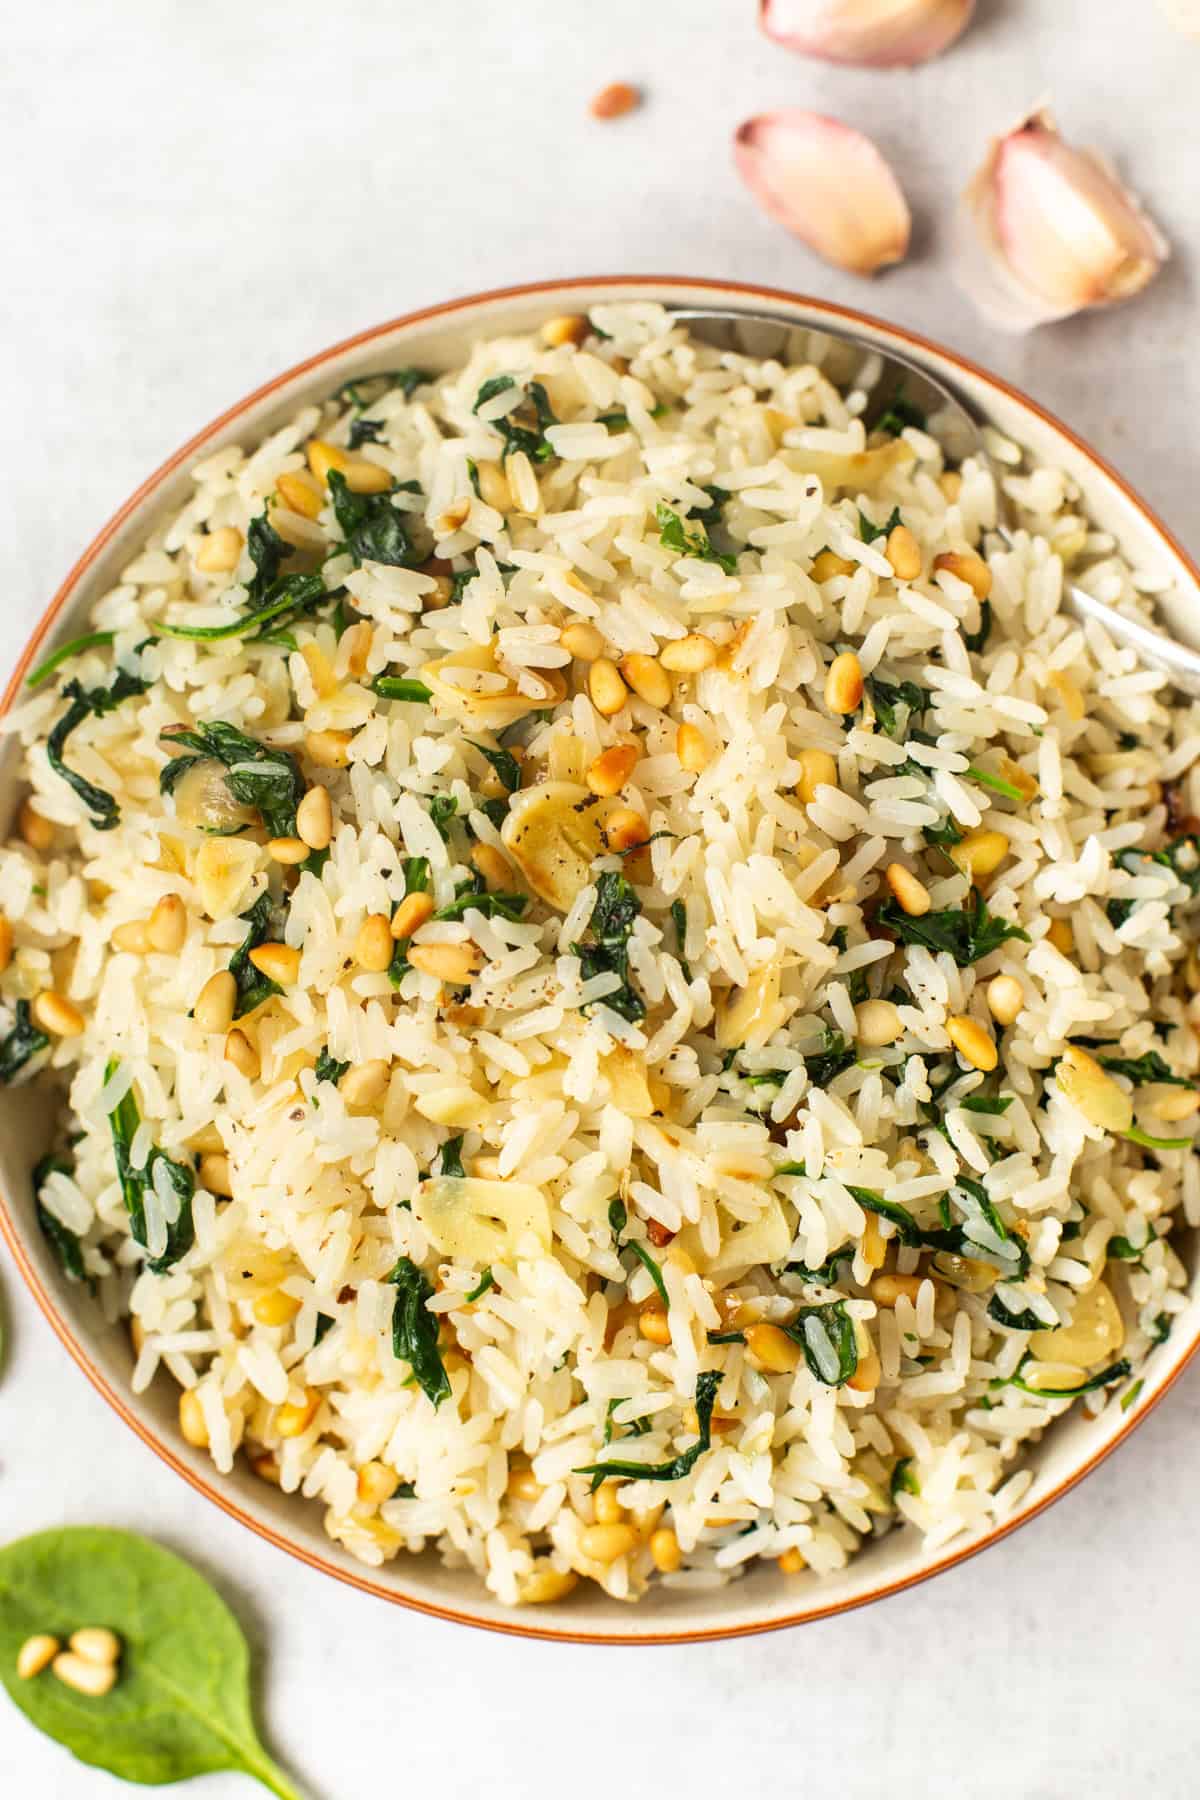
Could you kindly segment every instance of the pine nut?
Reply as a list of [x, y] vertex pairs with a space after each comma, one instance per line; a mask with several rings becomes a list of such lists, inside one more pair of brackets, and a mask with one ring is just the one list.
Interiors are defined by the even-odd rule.
[[368, 915], [356, 936], [353, 952], [354, 959], [367, 972], [383, 972], [389, 967], [393, 951], [393, 942], [389, 917], [382, 912]]
[[868, 999], [856, 1008], [857, 1041], [866, 1048], [884, 1047], [903, 1035], [904, 1030], [896, 1005], [885, 999]]
[[16, 1673], [20, 1680], [31, 1680], [48, 1667], [60, 1650], [59, 1640], [48, 1634], [35, 1634], [24, 1641], [19, 1650], [16, 1661]]
[[1152, 1108], [1155, 1116], [1166, 1122], [1180, 1122], [1193, 1116], [1200, 1107], [1200, 1096], [1195, 1093], [1182, 1090], [1177, 1090], [1172, 1093], [1156, 1101]]
[[586, 783], [591, 792], [599, 796], [612, 796], [618, 794], [631, 774], [639, 758], [640, 750], [638, 744], [617, 744], [600, 753], [589, 766], [586, 773]]
[[481, 965], [481, 954], [473, 944], [439, 943], [411, 946], [408, 952], [408, 960], [412, 967], [440, 981], [457, 986], [464, 985], [470, 981]]
[[750, 1326], [745, 1333], [747, 1350], [768, 1373], [791, 1374], [798, 1367], [802, 1354], [801, 1348], [780, 1328], [770, 1323], [762, 1322]]
[[885, 554], [897, 578], [907, 581], [915, 580], [921, 574], [922, 562], [921, 552], [917, 539], [907, 526], [900, 524], [892, 529], [886, 541]]
[[101, 1667], [105, 1667], [117, 1663], [121, 1653], [121, 1640], [109, 1627], [83, 1627], [73, 1633], [69, 1640], [69, 1648], [87, 1661]]
[[791, 1547], [783, 1552], [777, 1560], [777, 1565], [782, 1574], [789, 1575], [795, 1575], [803, 1572], [807, 1566], [804, 1557], [797, 1548]]
[[661, 664], [652, 657], [639, 653], [630, 653], [620, 659], [619, 670], [625, 681], [638, 697], [648, 704], [660, 709], [667, 707], [671, 701], [673, 689], [670, 677]]
[[902, 864], [890, 863], [885, 871], [885, 878], [893, 895], [905, 913], [911, 916], [921, 916], [930, 910], [931, 898], [928, 891], [918, 878]]
[[961, 493], [962, 485], [962, 476], [958, 471], [946, 470], [938, 478], [938, 486], [948, 503], [953, 504], [957, 501]]
[[99, 1665], [69, 1651], [63, 1651], [54, 1658], [51, 1666], [54, 1674], [63, 1683], [74, 1690], [92, 1697], [101, 1697], [110, 1691], [117, 1679], [117, 1670], [114, 1664]]
[[1069, 1045], [1058, 1062], [1055, 1077], [1059, 1090], [1082, 1114], [1089, 1123], [1105, 1131], [1118, 1135], [1128, 1130], [1132, 1124], [1133, 1110], [1130, 1098], [1093, 1057], [1076, 1045]]
[[812, 579], [819, 584], [838, 576], [852, 576], [857, 566], [854, 562], [838, 555], [831, 550], [825, 548], [814, 558], [810, 572]]
[[302, 471], [288, 471], [277, 477], [276, 486], [280, 499], [288, 509], [309, 520], [317, 520], [324, 505], [324, 497], [320, 488], [310, 475]]
[[604, 1481], [593, 1496], [593, 1508], [595, 1523], [600, 1524], [616, 1524], [621, 1522], [623, 1510], [619, 1502], [618, 1493], [618, 1484], [613, 1481]]
[[801, 771], [800, 778], [795, 790], [798, 797], [806, 804], [810, 804], [817, 799], [817, 787], [823, 785], [836, 787], [838, 783], [838, 766], [835, 758], [829, 752], [815, 748], [807, 748], [799, 753], [798, 760]]
[[591, 624], [584, 622], [574, 622], [564, 627], [560, 633], [560, 644], [575, 658], [590, 664], [603, 655], [605, 640], [599, 630]]
[[237, 986], [235, 978], [227, 969], [213, 974], [202, 988], [195, 1002], [193, 1014], [196, 1025], [204, 1033], [226, 1032], [232, 1023], [237, 999]]
[[113, 947], [122, 952], [138, 955], [145, 955], [149, 948], [146, 926], [147, 922], [143, 918], [122, 922], [114, 928], [112, 934]]
[[592, 1561], [608, 1565], [637, 1548], [639, 1540], [636, 1530], [628, 1523], [605, 1523], [587, 1526], [579, 1533], [579, 1549], [583, 1556]]
[[519, 1468], [510, 1475], [506, 1492], [514, 1498], [531, 1504], [541, 1498], [544, 1490], [534, 1476], [531, 1468]]
[[8, 968], [12, 959], [14, 937], [12, 925], [6, 915], [0, 912], [0, 974]]
[[54, 843], [55, 829], [53, 823], [37, 811], [30, 801], [24, 801], [18, 813], [18, 832], [25, 844], [39, 854], [46, 854]]
[[181, 1390], [178, 1407], [180, 1431], [185, 1441], [194, 1447], [203, 1448], [209, 1445], [209, 1434], [200, 1400], [194, 1389]]
[[319, 767], [338, 769], [348, 767], [350, 760], [349, 748], [354, 735], [351, 731], [329, 729], [309, 733], [305, 740], [305, 750], [310, 759]]
[[221, 1152], [203, 1154], [199, 1159], [198, 1173], [201, 1184], [211, 1193], [220, 1197], [231, 1197], [234, 1191], [228, 1154]]
[[432, 896], [425, 892], [415, 892], [406, 896], [398, 905], [391, 921], [391, 934], [394, 940], [402, 940], [412, 936], [432, 915], [435, 910], [435, 904]]
[[264, 1451], [249, 1458], [250, 1468], [257, 1477], [276, 1486], [280, 1486], [280, 1468], [277, 1460], [272, 1452]]
[[693, 724], [686, 722], [679, 725], [676, 735], [676, 756], [682, 767], [689, 773], [698, 774], [706, 768], [711, 758], [707, 742], [702, 732]]
[[187, 934], [187, 910], [179, 894], [171, 893], [161, 897], [153, 908], [145, 925], [146, 939], [151, 949], [164, 954], [174, 954], [182, 948]]
[[682, 1557], [677, 1535], [671, 1528], [663, 1527], [651, 1534], [648, 1545], [651, 1557], [655, 1567], [660, 1573], [674, 1573], [681, 1567]]
[[301, 1302], [280, 1288], [257, 1296], [251, 1308], [253, 1316], [257, 1322], [269, 1327], [279, 1327], [290, 1323], [301, 1309]]
[[860, 1354], [855, 1374], [848, 1379], [846, 1386], [855, 1392], [873, 1392], [879, 1385], [882, 1373], [880, 1359], [875, 1349], [868, 1341], [868, 1348]]
[[969, 833], [956, 845], [949, 847], [948, 853], [952, 861], [970, 881], [975, 882], [994, 873], [1009, 853], [1010, 840], [1003, 832], [980, 829]]
[[669, 1323], [665, 1313], [659, 1306], [645, 1308], [639, 1315], [638, 1326], [640, 1335], [648, 1341], [661, 1346], [669, 1345], [671, 1341]]
[[693, 633], [666, 643], [660, 653], [659, 660], [663, 668], [673, 673], [690, 675], [699, 673], [715, 664], [717, 659], [717, 647], [710, 637], [698, 633]]
[[480, 496], [484, 503], [502, 513], [506, 513], [513, 508], [513, 497], [508, 478], [498, 461], [485, 460], [476, 464]]
[[301, 1404], [286, 1402], [277, 1408], [275, 1415], [275, 1428], [279, 1436], [287, 1439], [300, 1436], [308, 1429], [321, 1403], [321, 1395], [317, 1389], [306, 1389]]
[[454, 593], [452, 578], [440, 575], [434, 578], [434, 586], [423, 593], [421, 597], [422, 610], [429, 612], [440, 610], [449, 605]]
[[868, 1290], [872, 1299], [881, 1307], [894, 1308], [899, 1298], [905, 1298], [915, 1306], [924, 1277], [916, 1274], [882, 1274], [874, 1277], [869, 1284]]
[[1046, 933], [1046, 940], [1064, 956], [1068, 956], [1073, 952], [1075, 945], [1073, 929], [1067, 919], [1053, 919]]
[[82, 1013], [67, 997], [48, 989], [36, 996], [31, 1005], [31, 1015], [35, 1024], [46, 1032], [59, 1037], [72, 1037], [80, 1035], [85, 1028], [86, 1021]]
[[567, 344], [579, 346], [589, 334], [591, 324], [585, 315], [562, 315], [546, 320], [541, 327], [539, 335], [543, 344], [550, 348], [556, 348]]
[[322, 850], [328, 848], [332, 835], [332, 805], [328, 790], [318, 784], [307, 790], [297, 807], [296, 824], [298, 836], [309, 849]]
[[235, 1028], [229, 1031], [226, 1037], [224, 1047], [224, 1059], [230, 1062], [248, 1080], [256, 1080], [261, 1070], [260, 1058], [257, 1051], [247, 1035], [240, 1029]]
[[883, 1267], [887, 1256], [887, 1243], [882, 1235], [877, 1216], [871, 1212], [867, 1212], [859, 1249], [864, 1262], [871, 1268], [876, 1270]]
[[479, 843], [472, 849], [471, 858], [473, 864], [485, 881], [490, 890], [503, 890], [510, 887], [514, 878], [512, 865], [503, 852], [491, 844]]
[[970, 586], [977, 599], [982, 600], [990, 595], [993, 579], [989, 566], [977, 553], [969, 552], [943, 552], [935, 557], [933, 565], [934, 571], [947, 571]]
[[631, 808], [617, 808], [609, 816], [603, 827], [603, 834], [607, 848], [613, 852], [622, 852], [647, 842], [650, 834], [646, 820]]
[[286, 866], [297, 866], [306, 860], [310, 852], [310, 848], [300, 837], [284, 837], [270, 839], [266, 847], [268, 856], [277, 863]]
[[281, 986], [293, 985], [300, 975], [301, 953], [299, 949], [279, 942], [267, 942], [250, 950], [248, 956], [251, 963], [258, 971]]
[[331, 470], [341, 474], [351, 492], [365, 494], [387, 492], [392, 488], [391, 475], [380, 466], [324, 441], [314, 439], [307, 445], [307, 457], [311, 471], [318, 481], [327, 485]]
[[203, 537], [194, 557], [194, 564], [197, 570], [206, 573], [227, 573], [235, 570], [241, 555], [243, 543], [242, 533], [233, 526], [223, 526]]
[[319, 483], [327, 486], [329, 471], [334, 470], [343, 475], [347, 473], [351, 458], [348, 452], [323, 440], [313, 439], [307, 445], [306, 454], [310, 470]]
[[349, 1107], [367, 1107], [376, 1103], [386, 1093], [390, 1077], [390, 1065], [385, 1059], [379, 1058], [366, 1061], [347, 1070], [338, 1083], [339, 1091]]
[[606, 657], [600, 657], [591, 663], [588, 675], [588, 691], [593, 704], [601, 716], [612, 717], [622, 710], [628, 699], [628, 691], [615, 664]]
[[358, 1473], [356, 1488], [357, 1497], [363, 1504], [376, 1505], [384, 1503], [392, 1497], [400, 1483], [399, 1474], [382, 1462], [373, 1460], [363, 1464]]
[[626, 82], [615, 82], [607, 86], [594, 95], [589, 105], [589, 110], [594, 119], [606, 121], [620, 117], [637, 108], [641, 103], [641, 91], [636, 87]]
[[1024, 1005], [1024, 995], [1019, 981], [1009, 975], [998, 975], [991, 980], [986, 990], [987, 1005], [993, 1017], [1003, 1026], [1011, 1025], [1016, 1019]]
[[843, 652], [834, 658], [827, 672], [824, 694], [825, 703], [829, 710], [841, 716], [855, 711], [861, 703], [864, 685], [861, 667], [857, 656], [852, 652]]
[[946, 1022], [946, 1029], [951, 1042], [963, 1059], [979, 1070], [987, 1073], [997, 1068], [998, 1054], [994, 1041], [979, 1023], [967, 1015], [951, 1015]]

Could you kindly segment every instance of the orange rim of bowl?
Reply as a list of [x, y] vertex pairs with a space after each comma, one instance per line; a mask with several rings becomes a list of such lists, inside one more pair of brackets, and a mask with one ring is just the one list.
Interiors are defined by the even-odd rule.
[[[180, 1459], [173, 1447], [133, 1410], [125, 1394], [114, 1388], [60, 1314], [27, 1251], [6, 1197], [0, 1190], [0, 1229], [26, 1286], [70, 1356], [125, 1424], [178, 1475], [227, 1515], [279, 1549], [347, 1585], [427, 1616], [513, 1636], [564, 1643], [655, 1646], [733, 1639], [825, 1619], [897, 1594], [967, 1561], [1033, 1519], [1076, 1486], [1124, 1442], [1171, 1388], [1200, 1348], [1200, 1325], [1174, 1368], [1141, 1408], [1133, 1411], [1112, 1438], [1050, 1490], [978, 1539], [916, 1570], [884, 1581], [863, 1593], [826, 1604], [809, 1605], [768, 1618], [693, 1629], [638, 1633], [567, 1629], [464, 1612], [399, 1591], [353, 1569], [338, 1566], [242, 1508], [234, 1498]], [[636, 289], [645, 298], [669, 297], [676, 290], [702, 291], [813, 311], [844, 327], [876, 329], [911, 352], [933, 354], [1007, 398], [1060, 434], [1116, 487], [1200, 586], [1200, 570], [1148, 504], [1085, 440], [1017, 388], [943, 345], [869, 314], [785, 290], [711, 278], [644, 275], [565, 278], [488, 290], [407, 313], [352, 335], [283, 371], [223, 412], [161, 464], [107, 522], [73, 565], [32, 633], [0, 700], [0, 716], [8, 712], [22, 689], [26, 672], [73, 594], [118, 530], [164, 482], [259, 402], [349, 351], [364, 349], [390, 333], [496, 303], [583, 290]]]

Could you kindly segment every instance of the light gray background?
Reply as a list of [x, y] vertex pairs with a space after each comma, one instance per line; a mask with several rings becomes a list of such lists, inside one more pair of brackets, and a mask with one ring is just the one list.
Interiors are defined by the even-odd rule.
[[[413, 307], [495, 284], [591, 272], [677, 272], [755, 279], [855, 303], [945, 340], [1025, 387], [1073, 423], [1130, 476], [1195, 552], [1200, 380], [1193, 293], [1200, 215], [1195, 113], [1200, 46], [1173, 33], [1150, 0], [980, 0], [977, 27], [947, 58], [912, 73], [840, 72], [790, 56], [758, 35], [753, 0], [430, 0], [42, 0], [7, 13], [0, 56], [0, 541], [3, 555], [0, 661], [6, 668], [71, 561], [117, 504], [175, 445], [254, 384], [336, 338]], [[982, 1559], [883, 1606], [785, 1635], [666, 1651], [584, 1650], [502, 1640], [410, 1616], [333, 1584], [250, 1537], [172, 1477], [99, 1403], [6, 1270], [10, 1344], [0, 1395], [0, 1540], [68, 1520], [149, 1530], [215, 1575], [252, 1633], [268, 1738], [316, 1800], [421, 1792], [534, 1800], [745, 1793], [1023, 1800], [1194, 1795], [1199, 1367], [1084, 1489]], [[990, 335], [947, 281], [949, 206], [986, 137], [1050, 90], [1068, 131], [1119, 156], [1177, 249], [1150, 294], [1128, 308], [1012, 341]], [[746, 115], [790, 103], [830, 111], [873, 131], [900, 171], [917, 219], [913, 261], [872, 287], [825, 269], [756, 210], [730, 167], [729, 134]], [[111, 1778], [75, 1765], [0, 1700], [0, 1758], [5, 1791], [71, 1800], [120, 1792]], [[587, 118], [589, 95], [614, 78], [645, 84], [645, 110], [608, 127]], [[204, 1800], [250, 1793], [236, 1777], [213, 1777], [187, 1790]]]

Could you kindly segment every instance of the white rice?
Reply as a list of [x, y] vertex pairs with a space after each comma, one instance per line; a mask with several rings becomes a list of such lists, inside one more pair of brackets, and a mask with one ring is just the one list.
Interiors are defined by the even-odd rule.
[[[1090, 1120], [1054, 1073], [1071, 1040], [1134, 1064], [1154, 1052], [1186, 1087], [1114, 1074], [1143, 1134], [1191, 1140], [1197, 1047], [1190, 869], [1150, 859], [1200, 815], [1200, 711], [1061, 606], [1062, 568], [1118, 606], [1144, 614], [1149, 586], [1083, 518], [1071, 479], [988, 433], [1025, 528], [1001, 543], [992, 473], [972, 463], [945, 481], [940, 447], [921, 430], [862, 460], [870, 368], [848, 401], [819, 374], [707, 350], [642, 304], [598, 307], [582, 349], [512, 338], [479, 344], [466, 367], [404, 391], [382, 380], [300, 415], [263, 446], [208, 456], [184, 512], [160, 529], [92, 613], [114, 645], [81, 653], [64, 672], [97, 689], [120, 663], [149, 685], [71, 735], [65, 761], [119, 803], [117, 828], [102, 831], [46, 758], [45, 737], [68, 704], [50, 681], [5, 722], [21, 738], [32, 807], [56, 829], [48, 853], [17, 841], [0, 853], [0, 904], [16, 943], [0, 987], [0, 1028], [13, 1031], [18, 1003], [59, 992], [84, 1019], [29, 1062], [67, 1085], [64, 1164], [39, 1189], [44, 1227], [136, 1328], [135, 1390], [166, 1372], [193, 1394], [181, 1422], [227, 1472], [240, 1451], [264, 1477], [323, 1506], [327, 1531], [368, 1564], [432, 1545], [510, 1604], [557, 1598], [580, 1576], [631, 1599], [657, 1580], [701, 1590], [766, 1556], [821, 1576], [891, 1527], [943, 1544], [1007, 1515], [1029, 1484], [1022, 1451], [1096, 1374], [1083, 1406], [1130, 1403], [1129, 1376], [1181, 1309], [1185, 1272], [1169, 1241], [1176, 1218], [1200, 1224], [1200, 1171], [1188, 1149], [1149, 1149]], [[171, 728], [218, 721], [294, 755], [334, 803], [329, 859], [303, 871], [272, 859], [258, 815], [233, 839], [208, 837], [184, 793], [159, 794]], [[420, 926], [416, 946], [466, 946], [475, 966], [450, 982], [410, 965], [393, 981], [355, 955], [364, 921], [404, 898], [406, 859], [424, 858], [438, 909], [471, 877], [474, 845], [504, 850], [521, 917], [464, 906]], [[244, 613], [254, 562], [206, 575], [196, 561], [219, 529], [245, 534], [265, 506], [307, 570], [322, 570], [329, 601], [279, 626], [292, 641], [149, 639], [166, 624], [220, 624]], [[1004, 837], [986, 888], [991, 915], [1023, 932], [962, 967], [941, 943], [895, 942], [876, 921], [896, 862], [921, 878], [934, 916], [963, 908], [969, 881], [925, 832]], [[423, 570], [347, 555], [333, 507], [305, 473], [312, 441], [347, 446], [354, 462], [421, 489], [395, 496]], [[300, 953], [299, 977], [238, 1020], [234, 1056], [192, 1016], [199, 994], [247, 935], [243, 915], [263, 893], [281, 905], [270, 932]], [[701, 633], [717, 652], [710, 667], [604, 715], [561, 631], [586, 620], [614, 662]], [[436, 1405], [393, 1342], [394, 1269], [425, 1272], [449, 1391]], [[621, 873], [634, 887], [627, 971], [593, 949], [593, 911]], [[544, 822], [521, 839], [485, 756], [501, 727]], [[843, 717], [824, 704], [828, 662], [855, 646], [868, 681], [865, 706]], [[169, 894], [187, 908], [178, 950], [137, 944], [137, 922]], [[897, 582], [880, 533], [896, 507], [921, 547], [922, 574]], [[586, 770], [620, 744], [639, 749], [618, 797], [589, 799]], [[107, 1114], [137, 1106], [126, 1182], [144, 1217], [134, 1240]], [[620, 805], [660, 836], [627, 860], [609, 852], [602, 829]], [[955, 1057], [948, 1026], [967, 1017], [997, 1044], [994, 1073]], [[989, 635], [970, 581], [933, 557], [979, 549], [991, 574]], [[1000, 973], [1021, 984], [1023, 1010], [1002, 1032], [985, 995]], [[897, 1036], [856, 1045], [867, 997], [891, 1001]], [[722, 1372], [709, 1448], [692, 1457], [707, 1371]], [[380, 698], [379, 676], [425, 681], [433, 704]], [[595, 1509], [589, 1465], [615, 1459], [624, 1479]], [[796, 793], [810, 750], [834, 757], [807, 804]], [[700, 732], [706, 766], [680, 762], [680, 724]], [[457, 1144], [468, 1183], [430, 1177]], [[902, 682], [925, 690], [916, 712], [887, 695]], [[210, 866], [224, 854], [245, 864], [223, 887]], [[624, 1473], [679, 1459], [671, 1481]], [[189, 1204], [166, 1159], [198, 1177]], [[349, 1072], [317, 1083], [322, 1051]], [[439, 830], [433, 797], [458, 808]]]

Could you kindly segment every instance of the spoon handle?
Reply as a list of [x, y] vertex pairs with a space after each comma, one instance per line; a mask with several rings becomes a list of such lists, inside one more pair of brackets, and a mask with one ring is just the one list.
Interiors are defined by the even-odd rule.
[[1137, 620], [1117, 611], [1076, 585], [1068, 584], [1064, 592], [1065, 601], [1078, 616], [1098, 622], [1116, 643], [1133, 648], [1144, 665], [1167, 672], [1177, 687], [1193, 696], [1200, 696], [1200, 654]]

